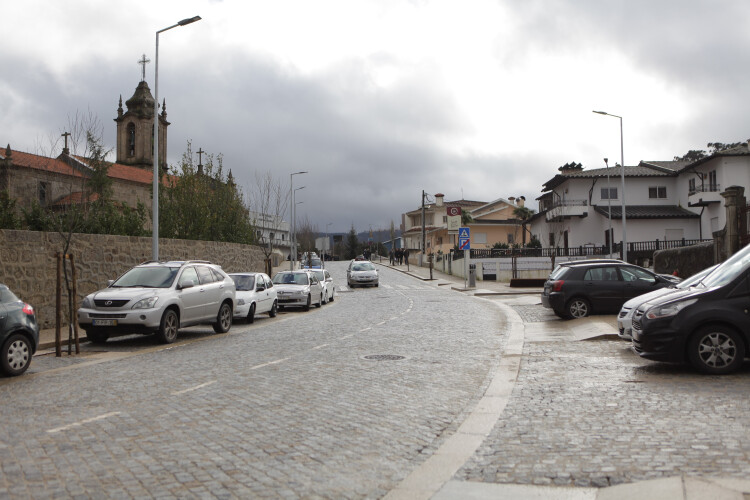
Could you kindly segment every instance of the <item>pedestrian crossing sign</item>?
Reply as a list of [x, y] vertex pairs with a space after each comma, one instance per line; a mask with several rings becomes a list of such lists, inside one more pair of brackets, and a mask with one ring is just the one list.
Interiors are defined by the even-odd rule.
[[470, 228], [466, 227], [462, 227], [460, 228], [459, 229], [459, 239], [469, 239], [470, 237]]

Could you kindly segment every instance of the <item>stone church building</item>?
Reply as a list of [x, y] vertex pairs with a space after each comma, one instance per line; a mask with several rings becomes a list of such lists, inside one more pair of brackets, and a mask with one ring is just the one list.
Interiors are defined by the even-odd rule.
[[[58, 157], [50, 157], [13, 150], [10, 144], [5, 148], [0, 147], [0, 192], [7, 191], [10, 198], [16, 200], [17, 209], [30, 209], [35, 201], [45, 208], [62, 209], [66, 206], [94, 200], [84, 200], [85, 186], [93, 171], [84, 157], [71, 154], [67, 144], [68, 134], [64, 134], [65, 145]], [[112, 180], [113, 201], [126, 203], [131, 207], [135, 207], [139, 201], [150, 209], [152, 192], [154, 99], [146, 82], [142, 80], [138, 85], [132, 97], [125, 102], [127, 110], [123, 110], [121, 96], [117, 110], [116, 162], [109, 165], [108, 175]], [[162, 169], [166, 169], [167, 135], [168, 120], [164, 101], [159, 116], [159, 163]]]

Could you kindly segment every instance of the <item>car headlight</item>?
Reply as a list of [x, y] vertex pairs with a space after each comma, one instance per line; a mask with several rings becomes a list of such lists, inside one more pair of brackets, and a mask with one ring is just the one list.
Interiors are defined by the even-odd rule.
[[154, 307], [158, 300], [158, 296], [153, 296], [148, 298], [142, 299], [134, 304], [131, 309], [149, 309]]
[[82, 302], [81, 304], [81, 308], [85, 308], [89, 309], [92, 308], [92, 303], [91, 296], [86, 296]]
[[681, 310], [695, 303], [698, 299], [690, 299], [688, 300], [676, 302], [654, 307], [648, 310], [645, 316], [649, 319], [658, 319], [677, 315]]

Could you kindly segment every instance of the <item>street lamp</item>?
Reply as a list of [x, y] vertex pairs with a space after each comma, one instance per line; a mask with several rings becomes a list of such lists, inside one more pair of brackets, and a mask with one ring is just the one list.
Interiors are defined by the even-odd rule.
[[624, 156], [623, 133], [623, 128], [622, 117], [602, 111], [592, 111], [595, 113], [607, 116], [618, 118], [620, 122], [621, 155], [621, 172], [622, 194], [622, 221], [623, 243], [623, 260], [627, 263], [627, 247], [626, 224], [626, 214], [625, 191], [625, 173]]
[[609, 257], [613, 256], [612, 255], [612, 243], [613, 237], [612, 233], [611, 216], [611, 200], [610, 181], [610, 177], [608, 169], [608, 158], [603, 158], [606, 166], [607, 180], [607, 188], [608, 210], [609, 230], [608, 234], [609, 250]]
[[292, 255], [294, 236], [293, 238], [294, 230], [294, 209], [293, 180], [293, 176], [308, 173], [307, 171], [298, 171], [300, 172], [290, 173], [290, 219], [291, 217], [290, 226], [290, 270], [294, 270], [294, 262], [296, 259], [296, 254]]
[[294, 224], [293, 243], [293, 250], [294, 260], [296, 263], [297, 249], [296, 223], [296, 205], [304, 202], [296, 202], [296, 191], [306, 188], [303, 186], [293, 190], [293, 220]]
[[325, 263], [325, 257], [326, 253], [329, 248], [329, 238], [328, 227], [333, 224], [331, 223], [327, 223], [326, 226], [326, 239], [325, 250], [323, 250], [323, 254], [322, 259], [323, 259], [323, 263]]
[[159, 257], [158, 241], [159, 235], [159, 209], [158, 194], [160, 177], [159, 172], [159, 129], [158, 96], [158, 66], [159, 56], [158, 52], [159, 44], [159, 34], [163, 32], [179, 26], [184, 26], [195, 22], [201, 20], [200, 16], [184, 19], [173, 25], [156, 32], [155, 59], [154, 100], [155, 98], [154, 111], [154, 159], [153, 163], [152, 214], [152, 260], [158, 261]]

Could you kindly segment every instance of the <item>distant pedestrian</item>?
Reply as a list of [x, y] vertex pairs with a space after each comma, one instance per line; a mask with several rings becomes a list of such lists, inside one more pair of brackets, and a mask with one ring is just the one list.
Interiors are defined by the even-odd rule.
[[396, 253], [396, 263], [399, 265], [403, 264], [402, 263], [402, 249], [398, 248], [395, 253]]
[[404, 250], [404, 259], [408, 266], [409, 258], [409, 249], [407, 248], [405, 249]]
[[389, 252], [389, 260], [391, 265], [394, 265], [395, 261], [395, 254], [393, 249], [392, 248]]
[[679, 277], [679, 271], [676, 267], [672, 274], [673, 276], [678, 277]]

